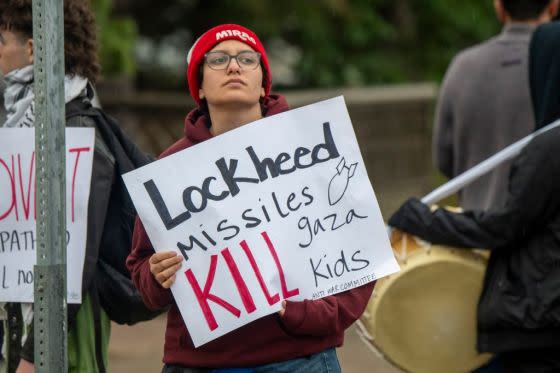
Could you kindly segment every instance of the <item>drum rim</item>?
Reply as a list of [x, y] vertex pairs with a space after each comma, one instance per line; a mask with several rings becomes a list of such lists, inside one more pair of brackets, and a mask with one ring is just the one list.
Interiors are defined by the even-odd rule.
[[[401, 270], [395, 273], [378, 280], [373, 291], [368, 307], [360, 319], [363, 326], [367, 331], [369, 344], [377, 351], [388, 361], [397, 368], [406, 371], [408, 368], [398, 363], [379, 346], [376, 342], [375, 327], [370, 332], [364, 324], [364, 321], [374, 326], [376, 322], [374, 316], [379, 308], [380, 304], [380, 299], [392, 286], [395, 282], [409, 271], [413, 269], [431, 264], [444, 262], [465, 264], [480, 272], [482, 279], [486, 268], [488, 258], [479, 252], [474, 251], [467, 249], [463, 249], [440, 245], [429, 245], [409, 252], [408, 251], [406, 260], [400, 261]], [[479, 354], [480, 363], [482, 364], [491, 358], [491, 354]]]
[[[407, 271], [417, 267], [436, 262], [460, 262], [461, 264], [470, 263], [476, 270], [480, 270], [484, 274], [487, 265], [488, 259], [479, 253], [464, 249], [460, 249], [439, 245], [433, 245], [428, 248], [423, 248], [412, 251], [408, 253], [407, 259], [399, 262], [400, 271], [384, 277], [378, 280], [373, 291], [372, 297], [378, 293], [383, 292], [399, 278], [403, 276]], [[467, 262], [464, 261], [466, 258]]]

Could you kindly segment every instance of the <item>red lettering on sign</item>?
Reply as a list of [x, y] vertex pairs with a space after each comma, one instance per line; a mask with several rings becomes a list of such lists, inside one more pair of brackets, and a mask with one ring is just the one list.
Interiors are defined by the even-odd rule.
[[89, 147], [82, 147], [80, 148], [73, 148], [69, 149], [70, 154], [71, 153], [77, 153], [74, 165], [73, 172], [71, 188], [72, 189], [71, 200], [71, 217], [73, 223], [75, 220], [75, 182], [77, 171], [79, 161], [81, 152], [87, 152], [91, 150], [91, 148]]
[[[30, 207], [31, 189], [31, 185], [33, 185], [33, 189], [35, 192], [35, 178], [33, 178], [33, 174], [35, 169], [35, 152], [32, 152], [31, 160], [29, 166], [29, 174], [27, 182], [27, 193], [24, 192], [23, 181], [23, 175], [21, 161], [21, 155], [17, 154], [18, 162], [19, 180], [21, 197], [25, 218], [27, 221], [29, 218]], [[33, 193], [35, 202], [35, 193]]]
[[[209, 304], [210, 300], [224, 308], [238, 318], [241, 316], [241, 311], [222, 298], [210, 293], [215, 277], [218, 258], [218, 255], [210, 255], [210, 264], [204, 290], [202, 290], [191, 269], [184, 272], [188, 281], [192, 288], [201, 310], [210, 329], [212, 331], [218, 328], [218, 324]], [[247, 284], [240, 271], [228, 247], [226, 247], [221, 253], [237, 288], [239, 295], [248, 314], [252, 313], [256, 310], [256, 306]], [[261, 234], [267, 245], [270, 253], [275, 263], [284, 299], [290, 298], [299, 294], [299, 288], [288, 290], [284, 271], [274, 247], [266, 231]], [[242, 240], [240, 245], [248, 259], [250, 264], [269, 305], [277, 303], [280, 299], [279, 294], [275, 294], [271, 296], [255, 259], [246, 241]]]
[[246, 310], [249, 314], [255, 311], [256, 307], [252, 297], [248, 288], [228, 248], [226, 248], [221, 252], [234, 280], [242, 301]]
[[218, 326], [218, 325], [208, 303], [211, 300], [224, 308], [239, 318], [241, 314], [241, 311], [223, 299], [215, 295], [210, 293], [211, 288], [214, 280], [217, 263], [217, 255], [212, 255], [208, 275], [204, 286], [204, 290], [201, 289], [191, 269], [188, 269], [185, 273], [186, 277], [194, 291], [195, 295], [210, 329], [211, 330], [215, 330]]
[[[25, 162], [26, 157], [20, 153], [11, 155], [5, 160], [0, 157], [0, 172], [3, 167], [6, 171], [10, 187], [10, 197], [6, 193], [3, 197], [6, 201], [10, 198], [9, 205], [6, 210], [0, 213], [0, 221], [6, 218], [14, 212], [16, 221], [19, 221], [19, 207], [23, 207], [23, 219], [30, 220], [32, 201], [33, 203], [33, 219], [36, 219], [37, 212], [36, 193], [36, 182], [35, 178], [36, 168], [36, 153], [32, 151], [29, 163]], [[71, 221], [75, 223], [75, 198], [77, 173], [80, 163], [80, 156], [82, 152], [88, 152], [92, 151], [92, 147], [78, 147], [69, 149], [69, 153], [75, 154], [73, 169], [71, 188]], [[9, 164], [11, 158], [11, 168]], [[20, 196], [17, 195], [19, 190]]]
[[283, 269], [275, 249], [266, 231], [261, 233], [261, 234], [265, 241], [274, 260], [279, 273], [281, 284], [282, 291], [284, 299], [290, 298], [299, 294], [299, 288], [288, 290], [284, 273]]
[[258, 280], [260, 286], [270, 306], [280, 301], [278, 292], [272, 296], [271, 296], [266, 285], [259, 268], [250, 249], [245, 240], [239, 242], [241, 247], [245, 253]]
[[16, 221], [20, 220], [17, 208], [16, 194], [15, 177], [14, 157], [11, 155], [11, 162], [12, 164], [11, 171], [8, 165], [4, 160], [0, 158], [0, 163], [5, 169], [8, 175], [10, 181], [11, 191], [11, 202], [9, 207], [0, 217], [0, 221], [7, 217], [11, 212], [13, 210], [15, 210], [16, 217]]

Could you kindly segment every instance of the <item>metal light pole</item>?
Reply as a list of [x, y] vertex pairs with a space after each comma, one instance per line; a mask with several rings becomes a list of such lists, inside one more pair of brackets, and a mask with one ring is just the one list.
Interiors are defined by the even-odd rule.
[[37, 206], [37, 263], [34, 269], [34, 325], [35, 371], [39, 373], [45, 372], [67, 372], [67, 366], [66, 248], [65, 137], [64, 76], [64, 32], [63, 0], [33, 0], [33, 22], [35, 97], [36, 202]]

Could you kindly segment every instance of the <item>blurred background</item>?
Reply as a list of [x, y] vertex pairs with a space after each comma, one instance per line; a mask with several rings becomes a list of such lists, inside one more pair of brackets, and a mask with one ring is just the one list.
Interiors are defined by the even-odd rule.
[[163, 2], [152, 0], [92, 0], [98, 24], [100, 57], [103, 69], [103, 78], [98, 87], [102, 104], [107, 111], [117, 117], [144, 149], [156, 155], [181, 135], [184, 116], [193, 105], [188, 93], [186, 78], [186, 55], [197, 37], [212, 26], [228, 22], [243, 24], [255, 31], [266, 46], [273, 73], [273, 90], [284, 93], [293, 108], [343, 93], [384, 215], [394, 210], [406, 196], [424, 194], [439, 180], [432, 171], [430, 149], [433, 106], [437, 95], [437, 86], [454, 54], [499, 32], [500, 26], [495, 18], [491, 1], [469, 2], [457, 0], [321, 0], [311, 1], [287, 0], [276, 2], [256, 0], [172, 0]]
[[[409, 196], [423, 196], [443, 180], [435, 172], [431, 162], [431, 135], [434, 106], [440, 81], [451, 59], [459, 50], [482, 41], [499, 32], [500, 26], [495, 18], [491, 1], [435, 0], [291, 0], [273, 1], [251, 0], [92, 0], [98, 26], [98, 39], [103, 78], [98, 87], [100, 100], [106, 111], [115, 117], [144, 150], [156, 155], [182, 135], [184, 116], [194, 105], [188, 94], [186, 78], [186, 55], [196, 38], [212, 26], [223, 23], [239, 23], [255, 31], [267, 48], [273, 74], [273, 90], [285, 94], [291, 106], [296, 107], [339, 95], [344, 95], [369, 174], [383, 214], [386, 218]], [[109, 372], [160, 372], [164, 338], [165, 318], [158, 319], [132, 327], [114, 325], [111, 339]], [[366, 372], [392, 373], [398, 371], [361, 341], [354, 327], [348, 330], [345, 345], [339, 352], [344, 371], [349, 373]]]
[[106, 79], [130, 78], [137, 89], [184, 90], [185, 55], [188, 49], [199, 35], [214, 25], [231, 22], [247, 25], [256, 32], [266, 45], [272, 65], [275, 87], [280, 90], [351, 86], [426, 81], [439, 81], [451, 57], [460, 49], [484, 39], [498, 31], [499, 26], [495, 19], [491, 1], [469, 2], [454, 0], [427, 0], [422, 2], [411, 0], [319, 0], [307, 2], [292, 0], [269, 2], [256, 0], [216, 1], [176, 0], [163, 2], [152, 0], [93, 0], [100, 32], [101, 56]]

